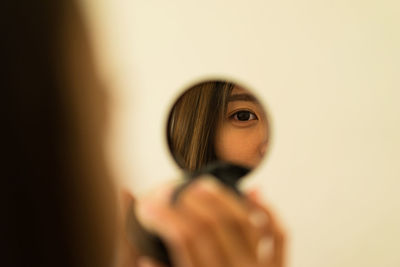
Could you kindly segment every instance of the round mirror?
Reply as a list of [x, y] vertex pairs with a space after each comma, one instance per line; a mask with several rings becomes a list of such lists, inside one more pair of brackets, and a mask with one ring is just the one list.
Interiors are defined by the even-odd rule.
[[259, 100], [248, 88], [234, 82], [223, 80], [209, 80], [195, 84], [184, 91], [174, 104], [170, 112], [167, 127], [167, 137], [170, 150], [174, 158], [180, 167], [189, 172], [197, 171], [215, 162], [225, 162], [245, 167], [251, 170], [258, 166], [265, 155], [269, 146], [270, 130], [267, 113]]

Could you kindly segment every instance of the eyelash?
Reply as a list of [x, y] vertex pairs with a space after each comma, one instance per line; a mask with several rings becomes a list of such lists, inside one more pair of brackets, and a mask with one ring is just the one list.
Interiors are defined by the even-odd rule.
[[[248, 110], [240, 110], [233, 113], [233, 114], [229, 116], [229, 118], [234, 120], [238, 122], [246, 122], [254, 120], [258, 120], [258, 118], [255, 113], [252, 112]], [[250, 118], [247, 120], [239, 120], [239, 118], [237, 116], [241, 113], [249, 113]]]

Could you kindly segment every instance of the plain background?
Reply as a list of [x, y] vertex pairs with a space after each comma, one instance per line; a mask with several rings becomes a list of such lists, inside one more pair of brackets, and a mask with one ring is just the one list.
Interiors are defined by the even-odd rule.
[[268, 157], [263, 163], [246, 181], [245, 187], [258, 187], [265, 198], [280, 216], [289, 233], [289, 262], [292, 267], [376, 266], [399, 267], [400, 263], [399, 243], [400, 239], [400, 72], [400, 4], [398, 0], [363, 1], [359, 0], [323, 1], [319, 0], [243, 1], [204, 0], [200, 1], [107, 0], [85, 0], [83, 4], [95, 46], [100, 70], [110, 91], [112, 110], [108, 146], [108, 155], [115, 175], [136, 194], [140, 195], [157, 185], [179, 176], [179, 171], [167, 150], [165, 132], [167, 114], [174, 100], [187, 85], [208, 77], [223, 77], [232, 78], [250, 87], [262, 100], [268, 108], [272, 120], [273, 138]]

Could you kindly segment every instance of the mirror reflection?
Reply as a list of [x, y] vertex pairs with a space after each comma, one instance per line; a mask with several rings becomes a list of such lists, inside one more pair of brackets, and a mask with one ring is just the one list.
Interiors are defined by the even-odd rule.
[[167, 127], [168, 143], [172, 154], [179, 166], [186, 170], [195, 171], [213, 162], [220, 161], [232, 163], [252, 169], [258, 165], [264, 156], [268, 147], [270, 131], [266, 112], [259, 100], [245, 87], [233, 82], [221, 80], [208, 80], [192, 86], [181, 95], [174, 104], [170, 113]]

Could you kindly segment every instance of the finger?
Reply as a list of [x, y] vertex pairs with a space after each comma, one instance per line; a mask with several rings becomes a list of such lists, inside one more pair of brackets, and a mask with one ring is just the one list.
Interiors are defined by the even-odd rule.
[[[282, 226], [277, 217], [268, 205], [260, 201], [259, 197], [254, 197], [254, 194], [250, 194], [248, 198], [248, 203], [252, 208], [264, 213], [267, 217], [267, 224], [264, 228], [264, 233], [266, 237], [272, 237], [273, 241], [273, 247], [272, 245], [273, 255], [273, 261], [275, 265], [280, 267], [285, 265], [286, 242], [285, 231]], [[264, 245], [265, 247], [268, 245]]]
[[[216, 235], [222, 243], [226, 254], [242, 256], [247, 259], [256, 257], [256, 250], [258, 239], [258, 232], [249, 220], [249, 214], [241, 201], [234, 193], [220, 185], [216, 180], [208, 178], [204, 179], [202, 178], [191, 185], [181, 196], [178, 206], [191, 216], [198, 216], [197, 220], [202, 221], [206, 228], [214, 228]], [[197, 214], [190, 214], [195, 212]]]
[[275, 245], [274, 234], [273, 230], [268, 225], [269, 220], [265, 212], [264, 212], [259, 209], [253, 209], [250, 215], [250, 220], [257, 229], [259, 234], [259, 237], [257, 245], [257, 257], [260, 262], [265, 264], [270, 263], [273, 261], [275, 250]]
[[203, 201], [200, 193], [193, 189], [194, 186], [185, 192], [185, 194], [180, 197], [179, 204], [177, 204], [177, 209], [183, 213], [192, 226], [194, 231], [197, 233], [198, 239], [202, 240], [197, 247], [197, 253], [202, 255], [200, 258], [202, 266], [208, 266], [212, 267], [223, 266], [233, 266], [230, 260], [237, 252], [242, 253], [244, 252], [239, 248], [234, 248], [237, 242], [232, 242], [229, 237], [229, 235], [235, 235], [238, 233], [227, 232], [226, 226], [221, 221], [218, 215], [213, 212], [209, 203]]
[[139, 220], [144, 227], [150, 231], [160, 236], [164, 242], [165, 242], [172, 261], [176, 267], [196, 267], [193, 260], [196, 256], [193, 252], [193, 247], [192, 245], [194, 236], [191, 232], [189, 227], [183, 216], [171, 208], [170, 203], [170, 198], [171, 192], [166, 192], [166, 188], [155, 193], [156, 197], [143, 199], [137, 202], [135, 212]]
[[[259, 213], [260, 215], [258, 218], [260, 222], [261, 221], [264, 220], [264, 226], [266, 226], [271, 229], [275, 233], [283, 234], [284, 232], [281, 224], [272, 210], [266, 203], [262, 203], [260, 199], [259, 198], [255, 198], [254, 195], [250, 194], [246, 200], [246, 204], [248, 205], [249, 209], [253, 211], [253, 213], [255, 212]], [[261, 214], [264, 214], [264, 219], [262, 219], [263, 215], [262, 216]]]
[[166, 266], [148, 257], [140, 257], [137, 262], [137, 267], [166, 267]]

